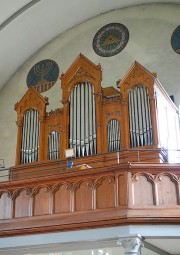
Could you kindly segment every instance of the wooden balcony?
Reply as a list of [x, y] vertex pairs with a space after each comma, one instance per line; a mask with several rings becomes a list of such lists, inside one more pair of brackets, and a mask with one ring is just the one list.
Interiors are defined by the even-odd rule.
[[[128, 224], [145, 223], [175, 223], [180, 222], [180, 199], [179, 192], [180, 164], [154, 163], [141, 162], [123, 163], [119, 162], [116, 153], [96, 156], [89, 159], [88, 164], [94, 167], [81, 170], [81, 167], [75, 167], [68, 169], [60, 165], [60, 161], [42, 162], [11, 168], [11, 180], [6, 182], [1, 183], [0, 192], [0, 236], [29, 233], [35, 233], [55, 231], [62, 231]], [[79, 158], [76, 163], [79, 163]]]

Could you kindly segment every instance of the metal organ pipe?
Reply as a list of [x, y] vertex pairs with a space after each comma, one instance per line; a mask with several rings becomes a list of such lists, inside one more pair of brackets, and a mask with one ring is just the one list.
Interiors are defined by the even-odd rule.
[[60, 136], [59, 132], [55, 131], [53, 131], [49, 134], [48, 139], [48, 159], [58, 159], [60, 155]]
[[91, 155], [96, 154], [96, 122], [95, 107], [95, 103], [93, 85], [87, 81], [85, 81], [75, 86], [70, 95], [70, 123], [69, 144], [70, 148], [74, 148], [76, 157], [78, 157]]
[[129, 91], [128, 98], [129, 115], [130, 133], [130, 146], [132, 147], [136, 147], [141, 146], [150, 145], [153, 143], [152, 134], [152, 126], [151, 115], [149, 98], [148, 91], [146, 87], [141, 85], [138, 85], [131, 90]]
[[39, 144], [39, 131], [40, 127], [38, 110], [36, 109], [30, 109], [24, 114], [23, 121], [22, 141], [21, 146], [21, 162], [22, 164], [26, 163], [30, 163], [38, 160]]
[[107, 126], [108, 128], [108, 152], [110, 152], [120, 150], [120, 124], [118, 120], [114, 119], [113, 119], [109, 121]]

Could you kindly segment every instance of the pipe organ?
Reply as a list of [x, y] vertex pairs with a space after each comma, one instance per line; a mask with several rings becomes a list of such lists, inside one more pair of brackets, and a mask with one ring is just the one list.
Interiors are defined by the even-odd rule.
[[[93, 63], [84, 56], [81, 53], [65, 73], [61, 75], [62, 99], [63, 107], [46, 112], [46, 107], [48, 104], [48, 98], [45, 98], [33, 88], [29, 88], [27, 92], [15, 106], [17, 113], [17, 125], [18, 129], [17, 142], [16, 165], [31, 163], [37, 161], [57, 160], [65, 158], [65, 149], [74, 148], [76, 158], [84, 158], [88, 156], [92, 157], [96, 154], [111, 153], [118, 151], [127, 154], [126, 161], [130, 152], [133, 157], [135, 149], [149, 149], [153, 150], [152, 161], [157, 162], [161, 162], [165, 160], [161, 154], [161, 148], [162, 138], [159, 134], [159, 128], [162, 128], [159, 119], [161, 119], [159, 102], [163, 99], [167, 108], [175, 120], [176, 124], [176, 139], [179, 140], [178, 111], [154, 74], [148, 71], [136, 61], [132, 66], [122, 80], [119, 81], [116, 88], [112, 86], [104, 88], [101, 87], [102, 73], [101, 66]], [[175, 136], [169, 136], [167, 144], [172, 144], [172, 140]], [[180, 145], [177, 141], [177, 149]]]

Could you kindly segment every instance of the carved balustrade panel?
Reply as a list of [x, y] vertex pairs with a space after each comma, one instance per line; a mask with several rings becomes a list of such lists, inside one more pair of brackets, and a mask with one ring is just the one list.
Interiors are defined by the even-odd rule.
[[12, 203], [11, 194], [7, 193], [9, 192], [5, 192], [1, 194], [0, 201], [0, 220], [6, 219], [10, 219], [12, 216]]
[[157, 198], [158, 196], [157, 204], [160, 205], [165, 206], [169, 206], [178, 205], [179, 203], [179, 192], [178, 194], [179, 184], [178, 178], [176, 175], [168, 173], [162, 173], [156, 176], [156, 180]]
[[54, 213], [63, 213], [70, 212], [71, 208], [70, 202], [72, 197], [72, 195], [68, 187], [65, 183], [61, 183], [57, 185], [56, 184], [56, 189], [54, 193]]
[[89, 210], [93, 209], [93, 190], [90, 184], [91, 183], [86, 180], [83, 181], [77, 184], [77, 186], [74, 191], [74, 197], [75, 211]]
[[119, 174], [117, 177], [117, 184], [116, 186], [118, 198], [118, 206], [127, 206], [128, 199], [127, 194], [127, 187], [128, 183], [127, 176], [127, 172], [126, 172]]
[[154, 187], [153, 176], [150, 174], [142, 173], [138, 173], [140, 174], [135, 174], [132, 179], [132, 205], [135, 206], [145, 206], [154, 205], [154, 200], [155, 202], [154, 196], [155, 198]]
[[18, 193], [14, 199], [14, 217], [17, 218], [22, 217], [26, 217], [31, 216], [31, 200], [32, 202], [31, 198], [30, 191], [26, 189], [24, 190], [22, 190], [18, 192]]
[[107, 208], [111, 208], [115, 207], [115, 181], [113, 177], [111, 177], [105, 176], [107, 177], [102, 177], [102, 178], [97, 180], [96, 185], [96, 208], [98, 209]]
[[51, 194], [49, 188], [50, 187], [43, 187], [39, 188], [38, 186], [38, 188], [34, 190], [33, 211], [33, 216], [40, 215], [50, 214], [51, 198]]

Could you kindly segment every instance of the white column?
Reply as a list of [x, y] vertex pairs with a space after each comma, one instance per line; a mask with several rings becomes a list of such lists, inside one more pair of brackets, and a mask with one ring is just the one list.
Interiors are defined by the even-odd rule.
[[123, 247], [124, 249], [124, 254], [127, 255], [140, 255], [141, 253], [141, 247], [143, 247], [142, 237], [139, 235], [133, 235], [135, 236], [120, 237], [118, 241], [117, 242], [118, 245]]

